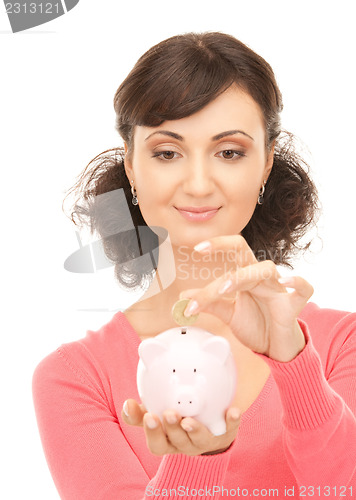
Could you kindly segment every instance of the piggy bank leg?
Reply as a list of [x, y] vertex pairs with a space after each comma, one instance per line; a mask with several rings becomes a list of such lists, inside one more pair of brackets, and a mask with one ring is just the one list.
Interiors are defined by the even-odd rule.
[[225, 419], [221, 418], [223, 419], [218, 420], [211, 424], [210, 424], [207, 426], [213, 435], [218, 436], [224, 434], [226, 431], [226, 424]]

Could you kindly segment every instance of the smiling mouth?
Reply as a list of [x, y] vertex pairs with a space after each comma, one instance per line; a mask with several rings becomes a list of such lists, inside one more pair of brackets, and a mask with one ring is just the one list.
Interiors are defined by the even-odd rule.
[[177, 208], [179, 207], [173, 207], [179, 212], [181, 216], [187, 220], [198, 222], [202, 222], [210, 219], [214, 217], [221, 207], [183, 207]]

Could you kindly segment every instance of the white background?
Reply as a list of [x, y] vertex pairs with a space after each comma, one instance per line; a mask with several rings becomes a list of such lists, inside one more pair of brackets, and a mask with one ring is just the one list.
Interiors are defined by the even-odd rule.
[[[355, 311], [354, 279], [356, 178], [355, 143], [355, 91], [356, 85], [355, 56], [354, 1], [300, 1], [251, 1], [227, 0], [220, 2], [202, 0], [173, 2], [161, 1], [81, 0], [73, 10], [52, 22], [22, 33], [12, 34], [4, 9], [0, 8], [0, 31], [1, 221], [2, 348], [1, 353], [1, 448], [3, 458], [0, 497], [6, 499], [37, 499], [53, 500], [59, 498], [47, 468], [37, 431], [31, 396], [31, 377], [37, 363], [60, 344], [84, 337], [86, 329], [98, 327], [134, 298], [122, 296], [112, 277], [112, 269], [93, 275], [73, 275], [63, 269], [64, 259], [78, 248], [75, 231], [61, 210], [64, 193], [88, 161], [101, 151], [121, 144], [114, 128], [113, 97], [116, 89], [140, 55], [152, 45], [174, 34], [190, 31], [222, 31], [234, 35], [266, 58], [274, 69], [284, 97], [283, 125], [302, 139], [309, 149], [313, 174], [319, 188], [324, 212], [318, 228], [324, 248], [298, 263], [294, 272], [302, 275], [312, 283], [315, 289], [313, 301], [324, 307]], [[113, 311], [105, 313], [83, 312], [78, 309], [107, 307]]]

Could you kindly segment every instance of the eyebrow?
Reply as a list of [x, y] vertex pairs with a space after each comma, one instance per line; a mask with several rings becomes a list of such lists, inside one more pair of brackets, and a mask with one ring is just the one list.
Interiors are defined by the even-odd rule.
[[223, 132], [214, 136], [211, 140], [215, 141], [219, 140], [227, 136], [241, 134], [249, 138], [253, 141], [254, 141], [253, 137], [241, 130], [232, 130], [224, 132]]
[[165, 135], [176, 139], [183, 142], [184, 140], [182, 136], [176, 133], [170, 131], [161, 130], [154, 132], [144, 139], [146, 141], [153, 136], [157, 134]]
[[[244, 135], [254, 141], [253, 137], [241, 130], [232, 130], [228, 131], [222, 132], [212, 137], [212, 141], [217, 141], [223, 138], [228, 136], [240, 134]], [[184, 141], [184, 138], [180, 135], [174, 132], [164, 130], [161, 130], [154, 132], [147, 137], [146, 137], [145, 141], [146, 141], [154, 135], [159, 134], [168, 136], [173, 138], [182, 142]]]

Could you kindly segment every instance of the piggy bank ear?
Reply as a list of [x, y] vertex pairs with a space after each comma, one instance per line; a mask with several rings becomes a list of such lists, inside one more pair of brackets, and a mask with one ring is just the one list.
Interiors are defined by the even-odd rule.
[[163, 354], [167, 351], [167, 347], [158, 341], [154, 339], [148, 339], [141, 342], [138, 349], [139, 356], [146, 367], [149, 368], [153, 361]]
[[207, 340], [203, 345], [203, 351], [208, 352], [218, 358], [222, 365], [226, 360], [230, 353], [230, 347], [228, 341], [220, 337], [216, 336]]

